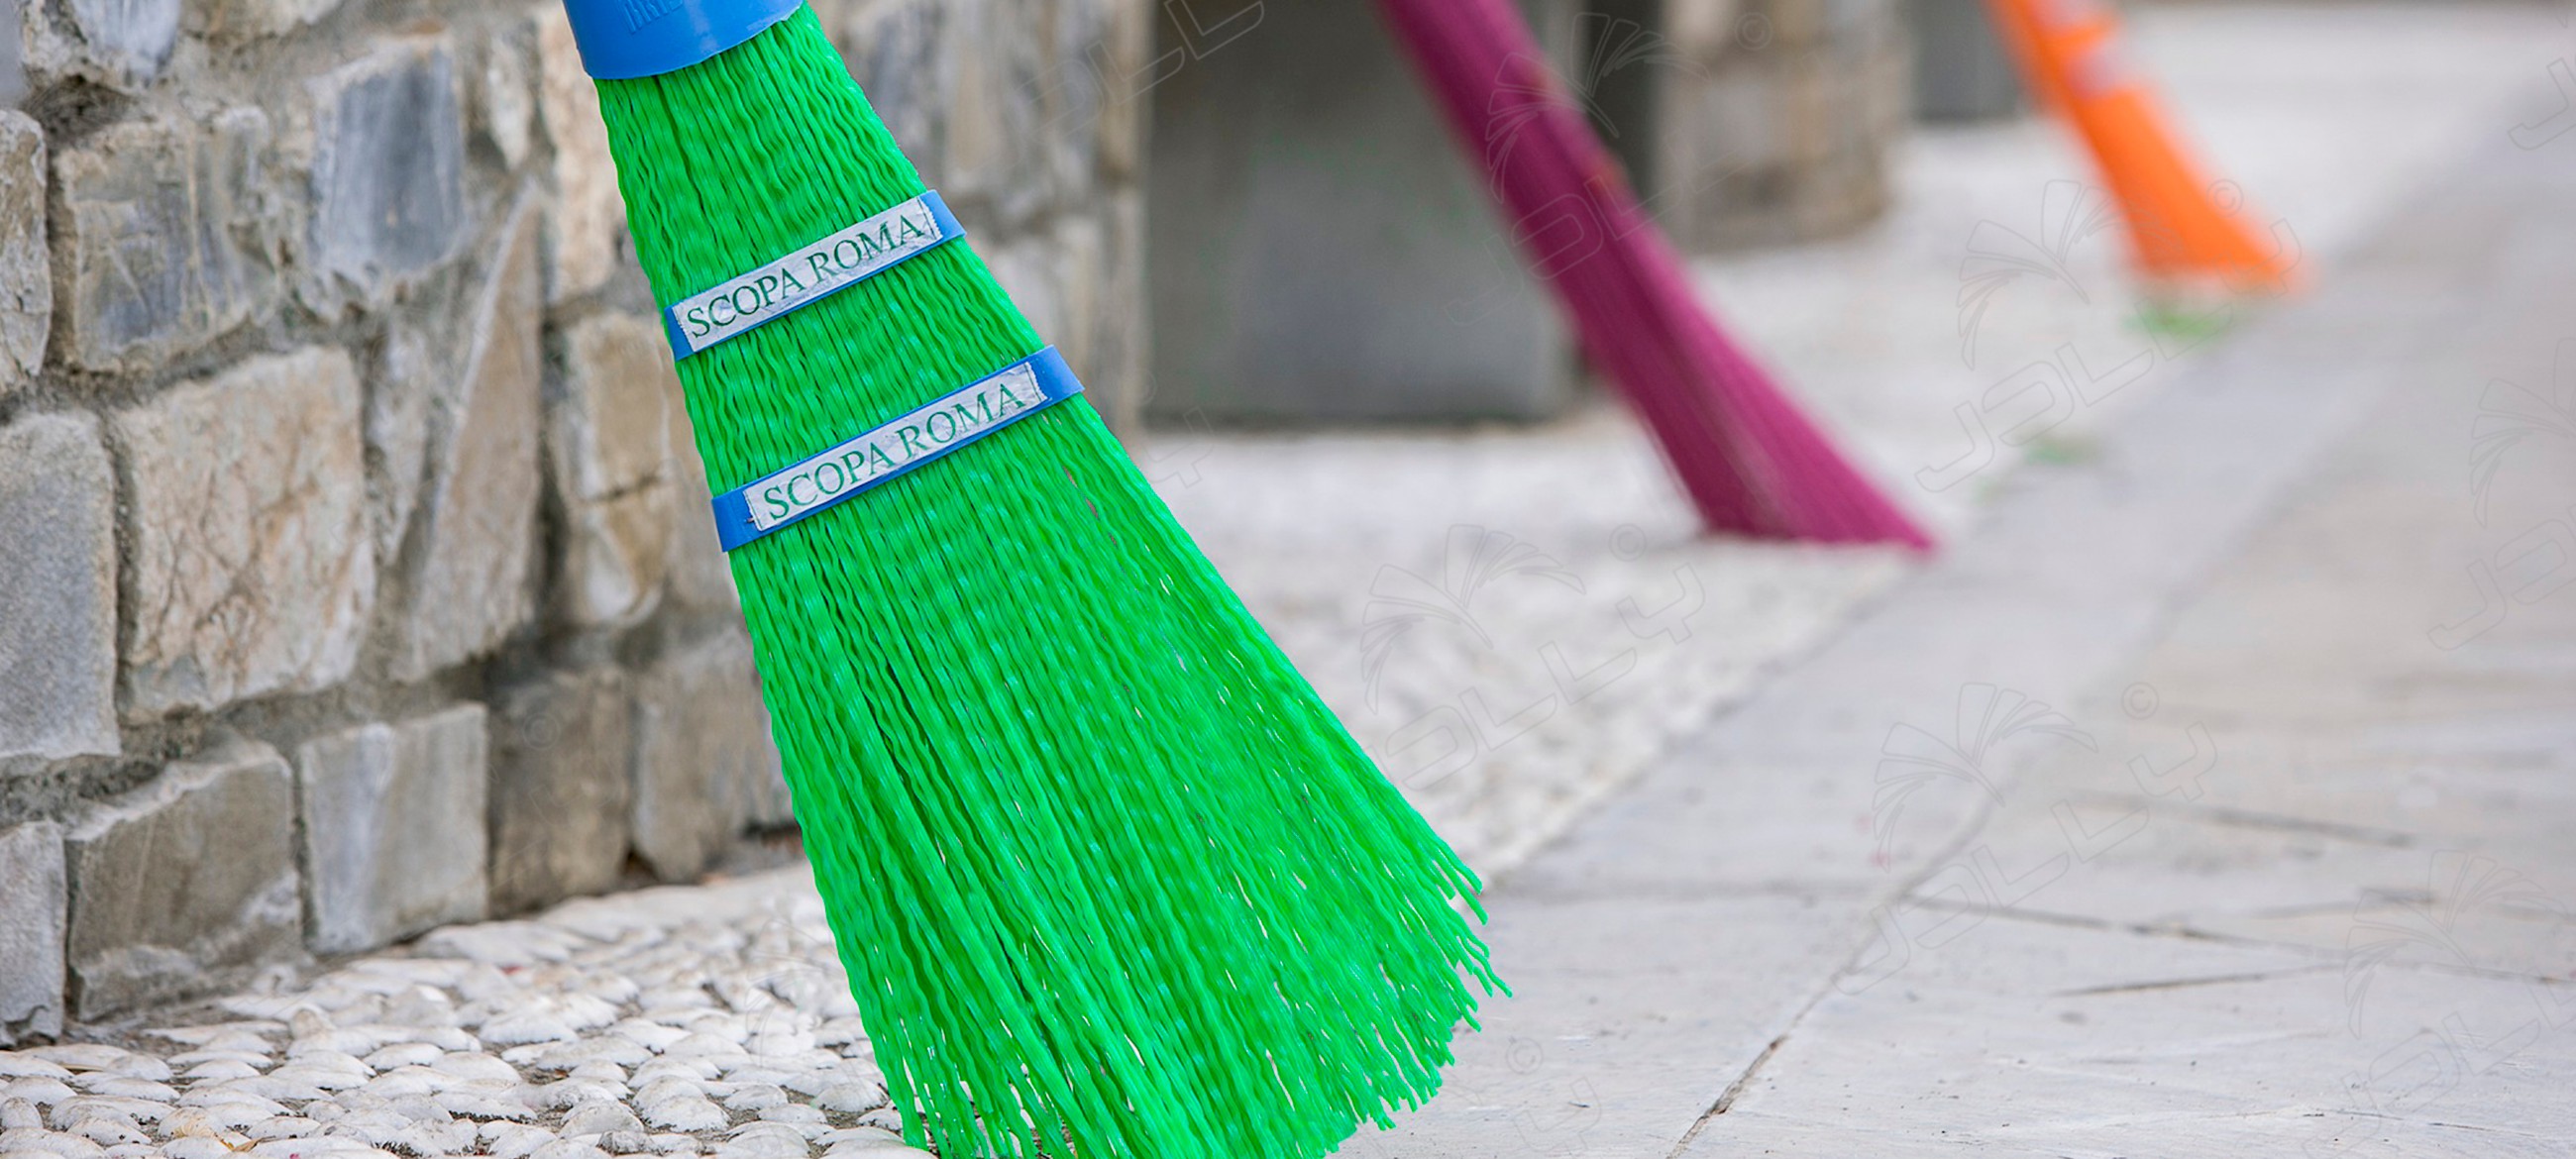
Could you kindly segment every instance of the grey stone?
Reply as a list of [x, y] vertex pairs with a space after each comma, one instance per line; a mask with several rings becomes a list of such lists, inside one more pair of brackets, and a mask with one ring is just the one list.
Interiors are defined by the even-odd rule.
[[42, 130], [32, 119], [12, 109], [0, 109], [0, 397], [32, 378], [42, 366], [52, 314], [53, 295], [46, 236], [46, 154]]
[[228, 39], [281, 35], [319, 20], [339, 8], [344, 0], [209, 0], [191, 6], [190, 27], [212, 37]]
[[502, 693], [492, 720], [493, 755], [491, 900], [494, 911], [509, 912], [535, 907], [568, 896], [600, 892], [617, 883], [627, 854], [632, 786], [632, 714], [622, 674], [611, 668], [578, 673], [553, 673]]
[[532, 609], [535, 502], [541, 482], [539, 465], [542, 292], [533, 207], [525, 197], [511, 215], [490, 277], [475, 310], [470, 349], [441, 436], [431, 446], [427, 501], [418, 516], [419, 553], [408, 570], [410, 608], [400, 633], [396, 675], [413, 680], [491, 649], [527, 619]]
[[707, 870], [746, 826], [779, 824], [792, 817], [747, 638], [735, 631], [674, 654], [637, 681], [634, 840], [637, 855], [663, 880], [690, 880]]
[[65, 972], [64, 924], [68, 896], [60, 825], [37, 821], [0, 831], [0, 1046], [30, 1035], [57, 1036], [63, 1028]]
[[561, 6], [545, 5], [537, 17], [539, 111], [553, 155], [551, 173], [554, 195], [548, 226], [549, 302], [585, 294], [605, 286], [618, 267], [626, 217], [594, 84], [584, 69]]
[[659, 327], [631, 315], [603, 314], [577, 323], [566, 332], [563, 389], [550, 400], [547, 428], [555, 490], [567, 517], [560, 593], [568, 620], [586, 626], [631, 624], [651, 612], [657, 603], [670, 553], [668, 475], [672, 457], [670, 417], [664, 412], [679, 396], [668, 344]]
[[27, 11], [28, 22], [23, 43], [29, 65], [52, 78], [79, 77], [131, 92], [148, 85], [162, 73], [178, 47], [182, 0], [62, 0], [50, 10]]
[[317, 952], [345, 952], [373, 948], [444, 923], [480, 918], [486, 903], [487, 730], [485, 708], [469, 704], [396, 724], [372, 723], [308, 741], [296, 753], [310, 913], [310, 946]]
[[116, 488], [95, 420], [84, 414], [30, 416], [0, 430], [0, 541], [10, 545], [0, 556], [0, 755], [57, 758], [119, 751], [114, 709], [116, 590], [113, 508]]
[[374, 601], [376, 572], [367, 532], [360, 400], [354, 367], [345, 351], [310, 347], [293, 355], [257, 357], [211, 379], [190, 383], [116, 415], [112, 424], [125, 456], [134, 599], [125, 656], [127, 711], [140, 717], [183, 707], [211, 708], [267, 692], [319, 690], [343, 679], [354, 665]]
[[71, 895], [67, 944], [76, 1016], [90, 1020], [153, 1001], [202, 992], [221, 981], [211, 972], [273, 959], [296, 949], [301, 917], [293, 849], [294, 801], [286, 763], [266, 745], [228, 737], [194, 760], [173, 764], [146, 786], [93, 807], [69, 832], [66, 849]]
[[257, 183], [269, 122], [256, 108], [225, 110], [206, 125], [155, 119], [121, 121], [55, 156], [54, 169], [62, 206], [55, 271], [55, 308], [63, 314], [64, 357], [80, 368], [103, 371], [146, 370], [239, 326], [267, 308], [276, 291], [274, 229], [264, 216]]
[[411, 38], [384, 45], [368, 56], [307, 82], [315, 110], [315, 141], [311, 177], [314, 212], [311, 224], [312, 266], [324, 284], [307, 289], [317, 306], [325, 306], [345, 289], [365, 301], [380, 302], [390, 289], [452, 257], [469, 234], [471, 216], [464, 195], [464, 111], [452, 55], [440, 38]]

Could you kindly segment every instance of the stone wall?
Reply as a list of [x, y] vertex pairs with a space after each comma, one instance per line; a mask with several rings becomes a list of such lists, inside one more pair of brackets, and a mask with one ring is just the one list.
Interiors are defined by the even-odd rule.
[[[17, 6], [17, 110], [0, 109], [0, 1043], [228, 984], [268, 964], [380, 945], [427, 929], [641, 880], [697, 877], [755, 833], [791, 824], [734, 597], [649, 296], [632, 262], [594, 97], [551, 0], [0, 0]], [[856, 73], [1022, 305], [1086, 375], [1094, 400], [1121, 422], [1140, 396], [1139, 102], [1115, 98], [1099, 76], [1132, 74], [1150, 37], [1148, 0], [815, 0]]]

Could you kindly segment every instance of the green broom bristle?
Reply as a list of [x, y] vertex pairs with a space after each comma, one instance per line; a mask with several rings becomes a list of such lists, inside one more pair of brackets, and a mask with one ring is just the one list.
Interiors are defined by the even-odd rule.
[[[911, 1140], [949, 1155], [1312, 1157], [1435, 1091], [1453, 1030], [1498, 983], [1456, 900], [1472, 907], [1478, 880], [1388, 783], [1205, 561], [1087, 402], [1076, 396], [821, 515], [744, 545], [731, 556], [804, 841], [866, 1026]], [[925, 191], [807, 9], [710, 60], [665, 76], [598, 83], [638, 252], [658, 299], [668, 305]], [[1044, 344], [965, 243], [952, 243], [679, 363], [697, 443], [718, 491], [742, 485], [1033, 354]]]

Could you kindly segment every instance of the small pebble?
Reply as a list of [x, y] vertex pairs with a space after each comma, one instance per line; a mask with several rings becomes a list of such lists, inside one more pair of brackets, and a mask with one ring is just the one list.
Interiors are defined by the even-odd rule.
[[556, 1016], [567, 1026], [576, 1031], [597, 1029], [610, 1025], [620, 1018], [619, 1010], [616, 1004], [588, 994], [571, 994], [560, 999], [556, 1008]]
[[104, 1095], [79, 1095], [56, 1104], [48, 1112], [48, 1120], [58, 1131], [94, 1115], [110, 1115], [146, 1123], [156, 1123], [172, 1111], [172, 1107], [152, 1101]]
[[60, 1079], [68, 1078], [72, 1072], [60, 1064], [28, 1054], [0, 1049], [0, 1078], [45, 1077]]
[[729, 1121], [725, 1112], [714, 1103], [701, 1096], [688, 1095], [665, 1099], [641, 1108], [644, 1119], [654, 1125], [675, 1131], [702, 1131], [723, 1128]]
[[72, 1087], [61, 1079], [46, 1079], [37, 1076], [36, 1079], [18, 1079], [0, 1088], [0, 1100], [16, 1100], [48, 1108], [72, 1097]]
[[593, 1060], [580, 1064], [570, 1070], [567, 1077], [601, 1082], [626, 1083], [630, 1077], [627, 1070], [616, 1063], [604, 1060]]
[[540, 1128], [513, 1123], [486, 1123], [478, 1134], [492, 1159], [523, 1159], [541, 1147], [554, 1141], [553, 1134]]
[[650, 1136], [639, 1130], [622, 1130], [604, 1133], [600, 1136], [598, 1145], [604, 1150], [615, 1155], [630, 1155], [647, 1154], [651, 1152]]
[[611, 1035], [630, 1041], [657, 1053], [687, 1037], [687, 1031], [641, 1019], [628, 1019], [617, 1023], [609, 1028]]
[[682, 1059], [745, 1055], [746, 1053], [737, 1042], [718, 1036], [701, 1033], [691, 1033], [686, 1037], [674, 1043], [663, 1051], [665, 1057]]
[[565, 1136], [625, 1131], [640, 1132], [644, 1126], [634, 1113], [621, 1103], [607, 1100], [583, 1102], [568, 1113], [560, 1129]]
[[279, 1115], [289, 1113], [284, 1104], [253, 1092], [234, 1088], [226, 1083], [214, 1086], [194, 1088], [179, 1099], [182, 1107], [206, 1109], [209, 1113]]
[[[253, 1077], [225, 1080], [216, 1084], [214, 1089], [240, 1092], [283, 1102], [301, 1102], [327, 1097], [328, 1092], [311, 1083], [278, 1078], [272, 1074]], [[190, 1090], [190, 1096], [208, 1088], [201, 1087]]]
[[365, 1056], [361, 1061], [380, 1072], [388, 1071], [407, 1066], [426, 1066], [434, 1062], [446, 1052], [434, 1044], [413, 1042], [395, 1044], [382, 1047]]
[[788, 1104], [788, 1095], [780, 1088], [763, 1084], [744, 1084], [739, 1086], [733, 1094], [724, 1100], [724, 1105], [731, 1110], [746, 1112], [757, 1112], [768, 1108]]
[[159, 1102], [171, 1102], [177, 1099], [178, 1091], [165, 1083], [107, 1072], [90, 1072], [76, 1075], [70, 1080], [72, 1086], [93, 1094], [142, 1099]]
[[582, 1102], [599, 1099], [623, 1100], [632, 1092], [626, 1084], [595, 1080], [567, 1078], [558, 1082], [543, 1085], [525, 1093], [524, 1097], [533, 1104], [549, 1109], [569, 1108]]
[[747, 1125], [715, 1148], [716, 1159], [805, 1159], [810, 1153], [810, 1147], [802, 1134], [782, 1125], [757, 1123]]
[[439, 1092], [431, 1097], [439, 1106], [456, 1116], [480, 1120], [505, 1120], [522, 1121], [535, 1118], [538, 1110], [510, 1093], [490, 1093], [479, 1090], [460, 1088]]
[[[73, 1072], [105, 1070], [113, 1070], [132, 1057], [131, 1052], [110, 1045], [90, 1043], [65, 1043], [27, 1049], [23, 1053], [61, 1066]], [[166, 1064], [160, 1064], [165, 1071]]]
[[443, 1056], [429, 1065], [433, 1069], [469, 1080], [491, 1083], [516, 1084], [522, 1079], [518, 1069], [489, 1054], [474, 1052], [454, 1052]]
[[557, 1139], [538, 1147], [529, 1159], [607, 1159], [607, 1152], [593, 1144], [570, 1139]]
[[99, 1159], [104, 1150], [100, 1145], [78, 1136], [33, 1129], [0, 1130], [0, 1153], [23, 1151], [49, 1153], [71, 1159]]
[[150, 1142], [150, 1136], [130, 1119], [102, 1112], [90, 1115], [66, 1128], [68, 1133], [75, 1134], [104, 1146]]
[[826, 1111], [848, 1114], [861, 1114], [889, 1104], [883, 1089], [875, 1085], [843, 1082], [826, 1089], [816, 1098], [816, 1106]]
[[245, 1129], [245, 1133], [255, 1140], [267, 1140], [308, 1137], [319, 1134], [323, 1125], [312, 1118], [301, 1116], [282, 1116], [269, 1119]]
[[702, 1058], [681, 1059], [664, 1056], [635, 1069], [629, 1082], [640, 1084], [648, 1084], [664, 1077], [680, 1077], [695, 1084], [714, 1080], [723, 1072], [711, 1062]]
[[192, 1081], [209, 1081], [253, 1077], [262, 1073], [257, 1066], [234, 1059], [213, 1059], [196, 1064], [186, 1071], [186, 1077]]
[[189, 1136], [170, 1140], [162, 1146], [161, 1153], [171, 1159], [229, 1159], [236, 1149], [223, 1139], [211, 1136]]
[[210, 1062], [235, 1062], [265, 1068], [274, 1061], [266, 1051], [229, 1049], [209, 1049], [201, 1048], [171, 1056], [165, 1061], [175, 1068], [190, 1067]]
[[578, 1037], [574, 1030], [559, 1019], [543, 1012], [524, 1012], [495, 1018], [482, 1024], [478, 1030], [478, 1035], [486, 1045], [514, 1046], [574, 1039]]

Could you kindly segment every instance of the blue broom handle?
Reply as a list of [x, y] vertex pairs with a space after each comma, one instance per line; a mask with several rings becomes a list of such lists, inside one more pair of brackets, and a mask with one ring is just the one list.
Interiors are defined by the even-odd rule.
[[798, 11], [805, 0], [565, 0], [565, 7], [587, 72], [596, 80], [629, 79], [661, 74], [692, 66], [741, 43]]

